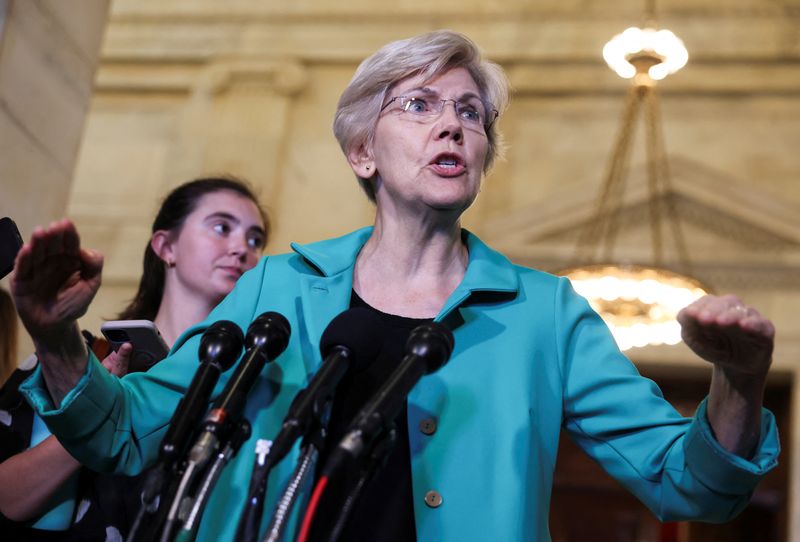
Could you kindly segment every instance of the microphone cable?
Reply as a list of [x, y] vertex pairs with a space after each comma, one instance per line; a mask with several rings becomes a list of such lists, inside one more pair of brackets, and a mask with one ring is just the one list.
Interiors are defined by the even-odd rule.
[[312, 446], [306, 446], [302, 454], [299, 463], [277, 505], [263, 542], [278, 542], [282, 538], [289, 515], [296, 501], [301, 489], [308, 477], [313, 471], [317, 461], [319, 453], [316, 447]]

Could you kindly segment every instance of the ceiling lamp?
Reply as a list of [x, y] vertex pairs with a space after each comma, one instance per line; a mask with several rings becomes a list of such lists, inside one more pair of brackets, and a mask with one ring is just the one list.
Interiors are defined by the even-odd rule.
[[[656, 82], [679, 70], [688, 61], [688, 53], [681, 40], [670, 31], [649, 26], [645, 28], [629, 28], [609, 41], [604, 48], [603, 55], [608, 64], [617, 74], [632, 81], [623, 113], [621, 129], [617, 137], [592, 218], [586, 224], [579, 237], [576, 253], [576, 264], [560, 273], [569, 277], [576, 291], [585, 297], [608, 325], [621, 349], [680, 342], [680, 327], [676, 320], [678, 311], [710, 290], [690, 275], [691, 268], [680, 224], [676, 213], [663, 137]], [[636, 122], [640, 116], [644, 118], [646, 171], [649, 195], [648, 208], [652, 246], [652, 262], [624, 264], [614, 260], [613, 249], [619, 228], [619, 218]], [[676, 256], [668, 269], [664, 255], [664, 225], [669, 227]]]

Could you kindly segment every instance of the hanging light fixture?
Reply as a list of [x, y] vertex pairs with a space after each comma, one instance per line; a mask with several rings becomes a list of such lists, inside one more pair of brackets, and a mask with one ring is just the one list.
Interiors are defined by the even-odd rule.
[[[621, 349], [657, 344], [675, 344], [680, 342], [680, 327], [676, 320], [678, 311], [710, 290], [691, 275], [691, 268], [681, 228], [676, 213], [663, 137], [656, 83], [683, 67], [688, 59], [688, 53], [681, 40], [669, 30], [655, 28], [653, 4], [649, 2], [646, 17], [649, 22], [643, 29], [632, 27], [611, 39], [604, 48], [603, 55], [609, 66], [620, 76], [632, 80], [623, 114], [621, 129], [616, 140], [593, 216], [580, 233], [576, 251], [576, 265], [560, 272], [569, 277], [576, 291], [585, 297], [609, 326]], [[636, 121], [640, 116], [644, 117], [646, 166], [649, 196], [649, 217], [652, 245], [652, 264], [625, 265], [614, 262], [613, 247], [619, 227], [619, 219]], [[666, 267], [664, 255], [663, 215], [672, 234], [677, 260], [671, 270]]]

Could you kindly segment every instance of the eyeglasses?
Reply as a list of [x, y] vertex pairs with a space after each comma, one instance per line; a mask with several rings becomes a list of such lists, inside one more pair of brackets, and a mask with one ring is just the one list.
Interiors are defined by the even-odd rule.
[[395, 102], [399, 103], [400, 110], [414, 117], [420, 117], [420, 119], [436, 117], [442, 113], [447, 102], [452, 102], [457, 116], [463, 121], [465, 126], [475, 129], [488, 130], [497, 118], [500, 113], [487, 102], [486, 103], [476, 97], [470, 97], [462, 100], [442, 99], [436, 94], [420, 95], [398, 96], [393, 97], [381, 108], [382, 112], [390, 105]]

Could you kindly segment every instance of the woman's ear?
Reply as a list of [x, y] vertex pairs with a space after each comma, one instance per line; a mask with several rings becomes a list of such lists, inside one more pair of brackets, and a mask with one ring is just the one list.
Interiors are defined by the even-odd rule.
[[364, 143], [349, 152], [347, 157], [350, 165], [356, 175], [362, 178], [370, 178], [376, 173], [375, 163], [371, 150]]
[[154, 232], [151, 238], [150, 245], [155, 254], [170, 267], [175, 267], [176, 257], [170, 233], [165, 230], [159, 230]]

